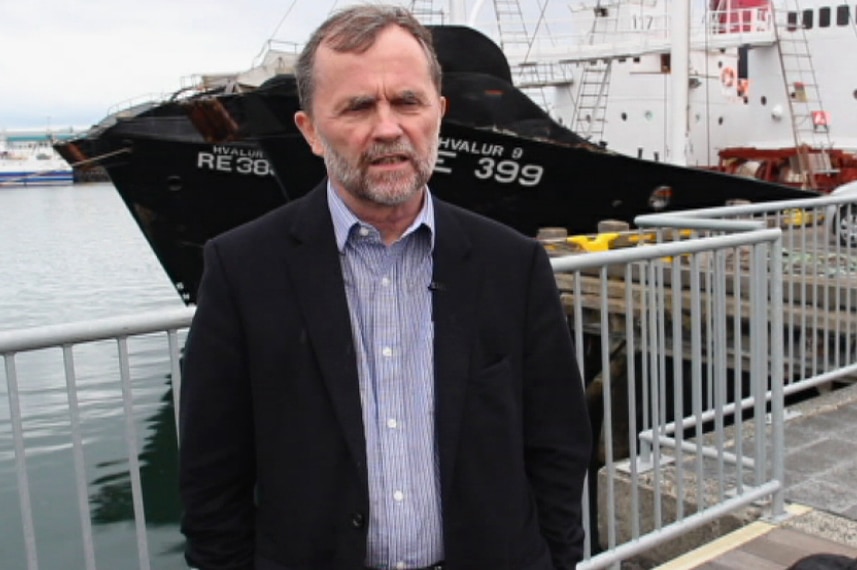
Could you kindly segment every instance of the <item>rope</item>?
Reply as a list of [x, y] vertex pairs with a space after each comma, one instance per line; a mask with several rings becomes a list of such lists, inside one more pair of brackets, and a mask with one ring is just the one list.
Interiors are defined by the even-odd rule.
[[129, 147], [125, 147], [120, 149], [94, 157], [78, 161], [70, 164], [71, 167], [74, 168], [92, 163], [98, 162], [104, 159], [121, 154], [129, 153], [133, 150]]

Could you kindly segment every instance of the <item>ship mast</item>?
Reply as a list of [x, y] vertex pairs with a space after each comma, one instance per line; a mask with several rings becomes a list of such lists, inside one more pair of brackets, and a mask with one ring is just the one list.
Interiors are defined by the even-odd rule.
[[467, 24], [465, 0], [449, 0], [448, 6], [450, 17], [450, 23], [453, 25], [465, 25]]
[[687, 131], [688, 117], [689, 53], [689, 6], [690, 0], [671, 0], [671, 50], [670, 60], [671, 82], [671, 128], [669, 162], [679, 166], [686, 166]]

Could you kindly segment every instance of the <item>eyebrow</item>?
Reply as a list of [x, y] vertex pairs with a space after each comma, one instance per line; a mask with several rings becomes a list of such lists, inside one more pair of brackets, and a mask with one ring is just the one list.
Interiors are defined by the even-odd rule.
[[377, 96], [361, 95], [347, 99], [342, 106], [342, 110], [352, 110], [362, 108], [373, 105], [377, 102]]
[[[339, 111], [344, 111], [355, 110], [369, 107], [377, 103], [378, 97], [371, 95], [357, 95], [346, 100], [341, 107]], [[407, 89], [393, 95], [390, 99], [391, 103], [402, 102], [420, 102], [424, 100], [424, 96], [419, 92], [411, 89]]]
[[421, 94], [415, 91], [411, 90], [405, 90], [395, 95], [393, 99], [395, 101], [421, 101], [425, 98]]

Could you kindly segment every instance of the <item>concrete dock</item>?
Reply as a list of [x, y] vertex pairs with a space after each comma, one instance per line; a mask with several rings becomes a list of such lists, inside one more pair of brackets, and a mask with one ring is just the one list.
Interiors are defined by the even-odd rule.
[[857, 559], [857, 383], [819, 396], [789, 407], [785, 427], [786, 502], [789, 515], [781, 521], [757, 520], [657, 567], [661, 570], [738, 570], [777, 570], [787, 568], [797, 560], [811, 554], [822, 553], [838, 554]]

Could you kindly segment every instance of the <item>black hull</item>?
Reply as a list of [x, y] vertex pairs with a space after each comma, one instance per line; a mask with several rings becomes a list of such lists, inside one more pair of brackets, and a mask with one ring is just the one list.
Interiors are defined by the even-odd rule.
[[285, 199], [269, 164], [258, 147], [250, 143], [236, 143], [217, 145], [203, 142], [135, 137], [127, 135], [120, 137], [105, 136], [94, 142], [80, 144], [80, 149], [95, 156], [128, 149], [102, 162], [113, 184], [185, 303], [194, 303], [202, 271], [202, 247], [207, 240], [229, 229], [251, 220], [284, 203]]

